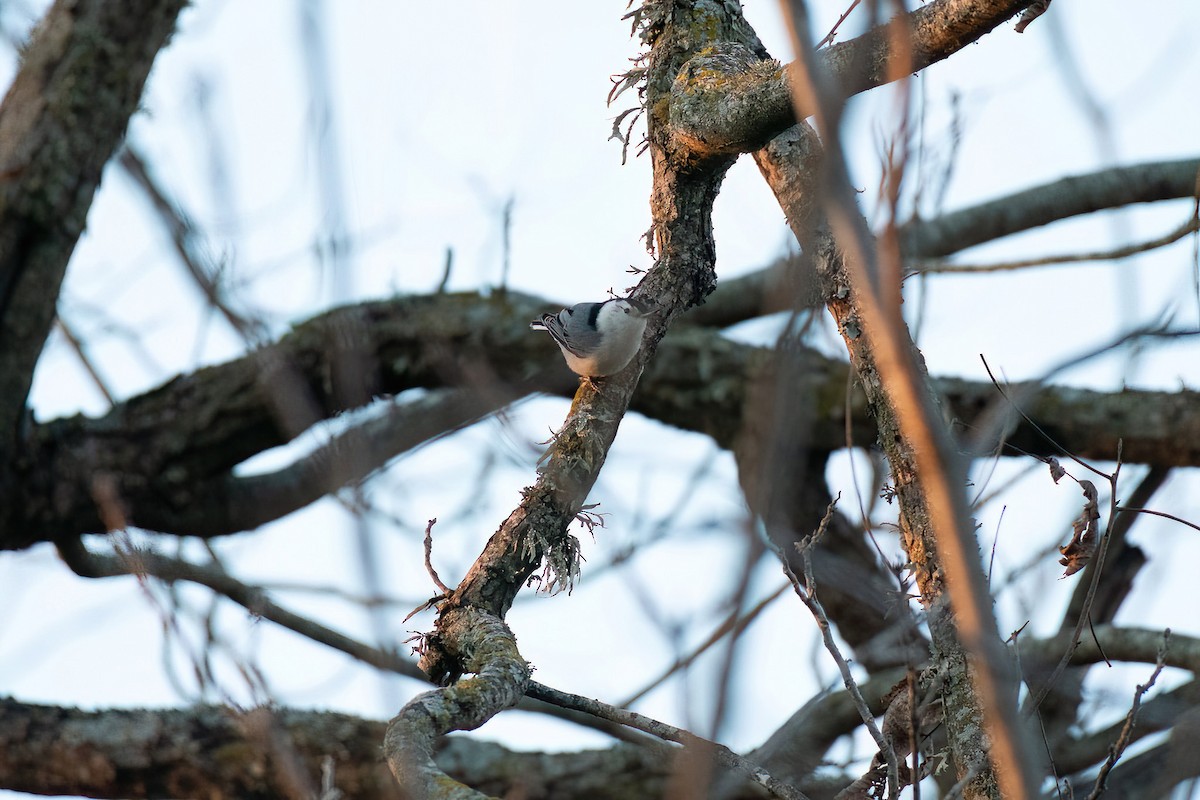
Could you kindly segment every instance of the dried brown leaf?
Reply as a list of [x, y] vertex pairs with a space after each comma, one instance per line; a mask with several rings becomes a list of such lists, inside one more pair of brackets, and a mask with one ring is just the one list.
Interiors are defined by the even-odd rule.
[[1062, 577], [1069, 577], [1086, 567], [1095, 553], [1098, 543], [1099, 514], [1098, 507], [1098, 494], [1093, 482], [1082, 479], [1079, 483], [1085, 497], [1086, 502], [1079, 516], [1073, 521], [1073, 533], [1071, 541], [1066, 545], [1059, 548], [1062, 556], [1059, 563], [1067, 568]]

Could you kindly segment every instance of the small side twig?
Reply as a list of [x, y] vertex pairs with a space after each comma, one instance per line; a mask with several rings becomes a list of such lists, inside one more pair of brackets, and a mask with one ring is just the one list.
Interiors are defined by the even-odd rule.
[[431, 563], [432, 539], [432, 528], [437, 523], [437, 519], [433, 518], [428, 521], [425, 531], [424, 544], [424, 563], [427, 571], [436, 586], [446, 595], [451, 594], [453, 590], [442, 581]]
[[56, 318], [55, 323], [79, 361], [88, 374], [92, 381], [111, 407], [116, 405], [115, 395], [93, 361], [88, 355], [82, 341], [65, 319], [61, 315]]
[[849, 7], [842, 13], [837, 21], [821, 41], [816, 45], [815, 49], [819, 49], [827, 45], [832, 43], [838, 30], [852, 12], [859, 4], [861, 0], [853, 0]]
[[[1062, 800], [1059, 772], [1046, 730], [1043, 716], [1038, 708], [1033, 712], [1038, 724], [1041, 740], [1046, 756], [1046, 762], [1055, 781], [1055, 787], [1058, 798]], [[1027, 682], [1021, 660], [1021, 654], [1019, 644], [1019, 638], [1026, 627], [1030, 624], [1030, 620], [1026, 620], [1020, 627], [1012, 632], [1006, 641], [1012, 644], [1012, 652], [1017, 670], [1021, 682]]]
[[801, 584], [791, 567], [785, 554], [778, 548], [772, 545], [796, 594], [813, 615], [819, 627], [824, 645], [838, 666], [843, 682], [863, 721], [879, 749], [879, 753], [887, 765], [888, 797], [897, 797], [899, 790], [899, 768], [894, 749], [879, 727], [851, 672], [849, 664], [833, 638], [832, 626], [824, 609], [816, 595], [816, 583], [812, 568], [811, 550], [827, 529], [841, 493], [830, 504], [815, 533], [795, 546], [804, 559], [805, 585]]
[[1125, 511], [1145, 514], [1162, 517], [1173, 521], [1194, 529], [1200, 531], [1200, 526], [1187, 520], [1181, 518], [1167, 513], [1146, 508], [1117, 505], [1118, 511]]
[[1154, 685], [1164, 666], [1171, 635], [1170, 627], [1163, 631], [1163, 638], [1157, 654], [1155, 668], [1146, 683], [1137, 686], [1130, 709], [1126, 716], [1124, 725], [1116, 741], [1110, 747], [1108, 757], [1100, 769], [1092, 791], [1086, 800], [1096, 800], [1105, 792], [1108, 775], [1122, 755], [1129, 744], [1143, 695]]
[[[994, 374], [985, 357], [981, 353], [980, 358], [993, 385], [1001, 395], [1024, 421], [1047, 442], [1055, 447], [1066, 457], [1088, 470], [1110, 482], [1113, 480], [1113, 476], [1100, 470], [1076, 457], [1054, 439], [1023, 410], [1010, 394], [1000, 383]], [[1052, 464], [1049, 460], [1042, 458], [1043, 463]]]

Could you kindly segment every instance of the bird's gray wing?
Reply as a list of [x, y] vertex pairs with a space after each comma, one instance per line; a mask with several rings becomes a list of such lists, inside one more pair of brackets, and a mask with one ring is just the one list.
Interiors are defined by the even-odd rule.
[[594, 352], [599, 343], [599, 335], [595, 328], [595, 319], [601, 303], [579, 303], [556, 314], [547, 314], [542, 317], [542, 322], [546, 329], [559, 345], [578, 357], [586, 357]]

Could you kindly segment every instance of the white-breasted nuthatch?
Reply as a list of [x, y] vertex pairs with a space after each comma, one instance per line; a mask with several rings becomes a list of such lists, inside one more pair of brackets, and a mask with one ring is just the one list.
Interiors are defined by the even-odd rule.
[[599, 303], [581, 303], [562, 310], [556, 314], [545, 314], [530, 323], [531, 329], [547, 331], [559, 346], [570, 369], [585, 378], [603, 377], [619, 372], [629, 363], [640, 348], [648, 317], [654, 310], [643, 302], [629, 298], [615, 298]]

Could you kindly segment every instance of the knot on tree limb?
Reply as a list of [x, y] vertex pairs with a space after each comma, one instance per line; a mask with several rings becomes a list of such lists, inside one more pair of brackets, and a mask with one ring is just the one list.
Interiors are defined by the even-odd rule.
[[479, 674], [492, 661], [507, 659], [515, 659], [524, 665], [516, 648], [515, 636], [500, 618], [479, 608], [468, 605], [446, 608], [435, 621], [436, 631], [425, 637], [418, 666], [437, 683], [446, 686], [453, 684], [465, 673]]
[[413, 797], [483, 797], [447, 777], [432, 760], [437, 738], [453, 730], [474, 730], [501, 711], [513, 707], [524, 696], [532, 670], [520, 655], [515, 637], [505, 623], [496, 616], [472, 607], [448, 609], [438, 620], [437, 647], [474, 676], [456, 681], [452, 686], [421, 694], [405, 705], [390, 722], [384, 740], [384, 753], [393, 774], [404, 789]]
[[743, 44], [729, 41], [716, 43], [702, 50], [683, 65], [671, 86], [669, 121], [677, 142], [700, 156], [726, 155], [753, 151], [763, 146], [791, 118], [790, 87], [785, 68], [776, 60], [764, 58], [753, 49]]

